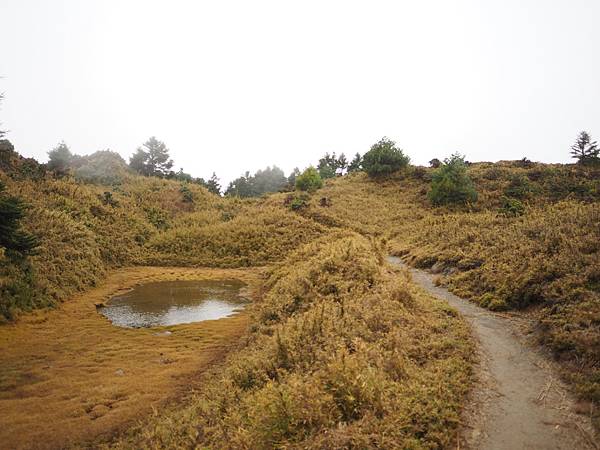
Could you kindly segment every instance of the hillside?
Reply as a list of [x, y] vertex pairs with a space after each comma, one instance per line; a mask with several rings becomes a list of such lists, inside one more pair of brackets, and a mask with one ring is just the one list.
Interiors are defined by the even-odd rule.
[[[235, 448], [310, 448], [373, 447], [446, 448], [456, 443], [462, 415], [473, 378], [474, 344], [467, 325], [454, 310], [415, 287], [407, 273], [385, 264], [386, 255], [401, 256], [407, 263], [439, 274], [437, 283], [493, 311], [511, 311], [530, 320], [530, 331], [561, 365], [564, 374], [600, 426], [597, 405], [600, 401], [600, 169], [575, 165], [549, 165], [525, 161], [470, 164], [467, 170], [479, 199], [465, 205], [433, 206], [428, 196], [435, 169], [409, 166], [387, 177], [372, 177], [361, 171], [326, 180], [324, 187], [312, 192], [283, 192], [257, 198], [220, 197], [193, 183], [135, 174], [109, 151], [85, 157], [74, 171], [58, 176], [32, 160], [19, 157], [8, 141], [0, 141], [0, 178], [8, 195], [18, 197], [28, 206], [22, 228], [40, 239], [35, 254], [23, 259], [0, 253], [0, 320], [18, 324], [31, 310], [68, 303], [74, 295], [101, 284], [116, 268], [132, 266], [173, 266], [233, 268], [262, 267], [259, 293], [249, 311], [249, 328], [223, 363], [198, 375], [203, 387], [192, 396], [114, 438], [103, 438], [105, 445], [123, 448], [217, 446], [226, 441]], [[88, 310], [85, 323], [93, 327], [94, 317]]]
[[[319, 196], [327, 198], [327, 203], [315, 197], [301, 214], [319, 222], [350, 228], [367, 235], [379, 236], [384, 240], [391, 254], [400, 256], [416, 267], [429, 269], [439, 275], [438, 282], [458, 294], [495, 311], [519, 311], [532, 319], [530, 330], [563, 366], [565, 376], [575, 387], [580, 396], [596, 404], [600, 401], [600, 288], [600, 171], [596, 168], [583, 168], [573, 165], [549, 165], [536, 163], [502, 162], [474, 164], [468, 169], [480, 198], [477, 203], [465, 208], [449, 207], [433, 208], [427, 198], [432, 169], [417, 168], [382, 182], [372, 181], [363, 174], [337, 179], [319, 192]], [[517, 214], [506, 206], [508, 198], [518, 201], [522, 208]]]

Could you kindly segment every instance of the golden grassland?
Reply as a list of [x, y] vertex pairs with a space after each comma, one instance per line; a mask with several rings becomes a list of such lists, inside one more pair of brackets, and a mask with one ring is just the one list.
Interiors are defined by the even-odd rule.
[[124, 173], [117, 184], [108, 186], [83, 182], [71, 176], [57, 178], [48, 174], [34, 178], [19, 175], [18, 167], [4, 174], [0, 169], [0, 180], [5, 183], [9, 194], [20, 197], [28, 206], [28, 213], [24, 221], [24, 229], [39, 237], [40, 244], [35, 255], [22, 262], [14, 262], [0, 251], [0, 322], [13, 319], [22, 311], [54, 305], [74, 293], [94, 286], [103, 279], [109, 269], [133, 265], [161, 265], [231, 267], [259, 266], [279, 260], [296, 247], [318, 236], [324, 230], [320, 225], [297, 215], [284, 208], [267, 208], [261, 201], [224, 199], [197, 185]]
[[[140, 177], [124, 172], [114, 185], [89, 184], [72, 177], [22, 177], [0, 172], [9, 192], [23, 198], [30, 206], [24, 228], [41, 236], [40, 252], [21, 267], [0, 254], [0, 316], [12, 321], [21, 312], [66, 301], [58, 310], [23, 316], [15, 324], [0, 326], [0, 336], [18, 336], [20, 344], [8, 346], [5, 381], [15, 393], [33, 389], [27, 408], [40, 403], [47, 383], [57, 394], [71, 385], [97, 389], [97, 373], [110, 377], [128, 361], [124, 374], [152, 366], [157, 337], [147, 330], [117, 330], [87, 308], [103, 286], [84, 294], [73, 294], [107, 282], [112, 287], [164, 271], [145, 268], [113, 270], [119, 267], [145, 264], [226, 267], [269, 266], [269, 276], [248, 315], [213, 323], [182, 326], [169, 338], [183, 362], [178, 380], [157, 377], [156, 387], [145, 388], [131, 380], [128, 401], [113, 402], [110, 395], [91, 393], [92, 403], [78, 404], [83, 433], [78, 434], [67, 413], [75, 410], [67, 394], [49, 395], [49, 408], [30, 422], [15, 409], [10, 411], [23, 429], [55, 414], [73, 442], [99, 437], [120, 448], [223, 448], [326, 448], [357, 447], [442, 448], [454, 445], [461, 407], [470, 384], [472, 345], [467, 328], [451, 309], [413, 287], [404, 272], [395, 272], [383, 262], [387, 252], [402, 256], [413, 264], [440, 272], [440, 281], [461, 295], [491, 309], [526, 308], [536, 317], [536, 335], [560, 360], [579, 394], [592, 403], [600, 402], [599, 208], [600, 176], [596, 170], [575, 166], [503, 162], [474, 164], [468, 169], [479, 193], [478, 203], [460, 208], [432, 208], [427, 199], [431, 170], [416, 167], [376, 182], [359, 173], [332, 180], [306, 200], [306, 205], [292, 212], [286, 193], [250, 200], [220, 198], [195, 185], [185, 185], [193, 200], [183, 191], [181, 182]], [[178, 393], [178, 386], [194, 382], [201, 386], [193, 397], [166, 409], [112, 442], [109, 435], [149, 409], [161, 392]], [[227, 344], [243, 335], [239, 347], [222, 366], [202, 376], [211, 358], [225, 354], [222, 346], [213, 352], [201, 335]], [[44, 355], [50, 355], [74, 370], [54, 374], [44, 369]], [[503, 207], [508, 196], [521, 202], [524, 215], [509, 215]], [[236, 278], [252, 277], [259, 272], [238, 270]], [[191, 269], [173, 269], [173, 273], [205, 274]]]
[[[57, 448], [108, 437], [144, 416], [165, 406], [169, 400], [181, 397], [197, 384], [201, 372], [219, 361], [247, 330], [249, 316], [244, 312], [226, 319], [150, 329], [129, 329], [116, 327], [96, 311], [95, 305], [137, 284], [160, 280], [201, 279], [238, 279], [247, 283], [248, 296], [256, 300], [260, 286], [261, 272], [257, 269], [192, 269], [149, 267], [118, 269], [96, 288], [71, 297], [54, 310], [25, 315], [15, 324], [0, 326], [0, 448]], [[159, 335], [164, 330], [171, 330], [171, 335]]]
[[443, 448], [455, 442], [462, 402], [470, 384], [472, 346], [467, 325], [447, 305], [424, 294], [411, 284], [407, 272], [396, 272], [384, 264], [385, 254], [377, 243], [351, 232], [342, 231], [328, 234], [294, 252], [283, 262], [272, 269], [265, 284], [266, 294], [254, 305], [251, 331], [244, 347], [230, 355], [225, 366], [204, 377], [204, 383], [187, 406], [168, 411], [131, 430], [109, 446], [119, 448], [316, 448]]
[[[324, 223], [350, 228], [368, 235], [382, 236], [392, 254], [402, 256], [413, 265], [440, 273], [440, 281], [456, 293], [491, 309], [526, 309], [535, 319], [533, 328], [540, 340], [563, 364], [564, 374], [581, 397], [596, 404], [600, 404], [600, 245], [600, 177], [598, 171], [569, 166], [533, 164], [523, 168], [517, 163], [476, 164], [469, 169], [479, 194], [479, 203], [465, 208], [432, 208], [426, 198], [429, 170], [415, 169], [382, 182], [374, 182], [359, 174], [336, 180], [320, 191], [302, 214]], [[524, 215], [508, 216], [501, 208], [505, 194], [516, 191], [524, 205]], [[595, 424], [600, 425], [600, 415]]]

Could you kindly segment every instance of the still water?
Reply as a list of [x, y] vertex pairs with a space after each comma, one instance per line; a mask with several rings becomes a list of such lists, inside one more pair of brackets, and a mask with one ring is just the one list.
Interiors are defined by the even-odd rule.
[[172, 325], [218, 319], [234, 314], [247, 304], [247, 300], [241, 296], [240, 291], [246, 284], [236, 280], [200, 280], [196, 281], [167, 281], [147, 283], [136, 287], [125, 294], [113, 297], [100, 312], [108, 318], [114, 325], [124, 327], [146, 327]]

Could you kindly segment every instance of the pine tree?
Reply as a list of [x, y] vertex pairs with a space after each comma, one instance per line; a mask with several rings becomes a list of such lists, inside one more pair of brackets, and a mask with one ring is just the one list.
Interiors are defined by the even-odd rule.
[[5, 195], [5, 186], [0, 181], [0, 246], [6, 248], [8, 256], [24, 255], [31, 254], [38, 245], [38, 241], [36, 237], [21, 230], [21, 221], [24, 216], [25, 210], [25, 206], [19, 198]]
[[129, 163], [129, 167], [138, 173], [145, 176], [149, 176], [150, 175], [147, 164], [148, 154], [139, 147], [134, 154], [130, 158]]
[[173, 166], [173, 162], [169, 156], [169, 151], [164, 142], [160, 141], [153, 136], [140, 147], [136, 151], [132, 156], [129, 164], [132, 169], [145, 176], [151, 176], [164, 177], [170, 174], [170, 170]]
[[585, 131], [581, 131], [578, 136], [575, 143], [571, 147], [571, 153], [573, 158], [577, 159], [579, 164], [587, 164], [600, 162], [599, 161], [600, 148], [597, 146], [597, 142], [592, 140], [591, 136]]
[[217, 177], [215, 172], [214, 171], [211, 177], [206, 184], [209, 191], [217, 195], [221, 195], [221, 186], [219, 180], [219, 178]]
[[355, 172], [361, 170], [362, 166], [362, 159], [361, 154], [357, 152], [354, 157], [352, 161], [349, 163], [348, 168], [348, 172]]

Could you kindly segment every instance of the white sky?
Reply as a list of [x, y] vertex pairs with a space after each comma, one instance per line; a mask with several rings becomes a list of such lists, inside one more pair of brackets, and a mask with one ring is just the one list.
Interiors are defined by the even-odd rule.
[[305, 167], [326, 152], [364, 153], [382, 135], [395, 139], [417, 164], [461, 150], [470, 161], [528, 158], [550, 162], [569, 161], [568, 148], [583, 128], [600, 139], [600, 0], [396, 1], [149, 1], [66, 1], [0, 0], [0, 89], [5, 95], [0, 121], [20, 153], [46, 161], [46, 152], [63, 139], [79, 155], [110, 147], [127, 157], [152, 134], [167, 143], [176, 165], [196, 176], [209, 177], [213, 170], [226, 182], [246, 171], [276, 164], [288, 172], [295, 166]]

